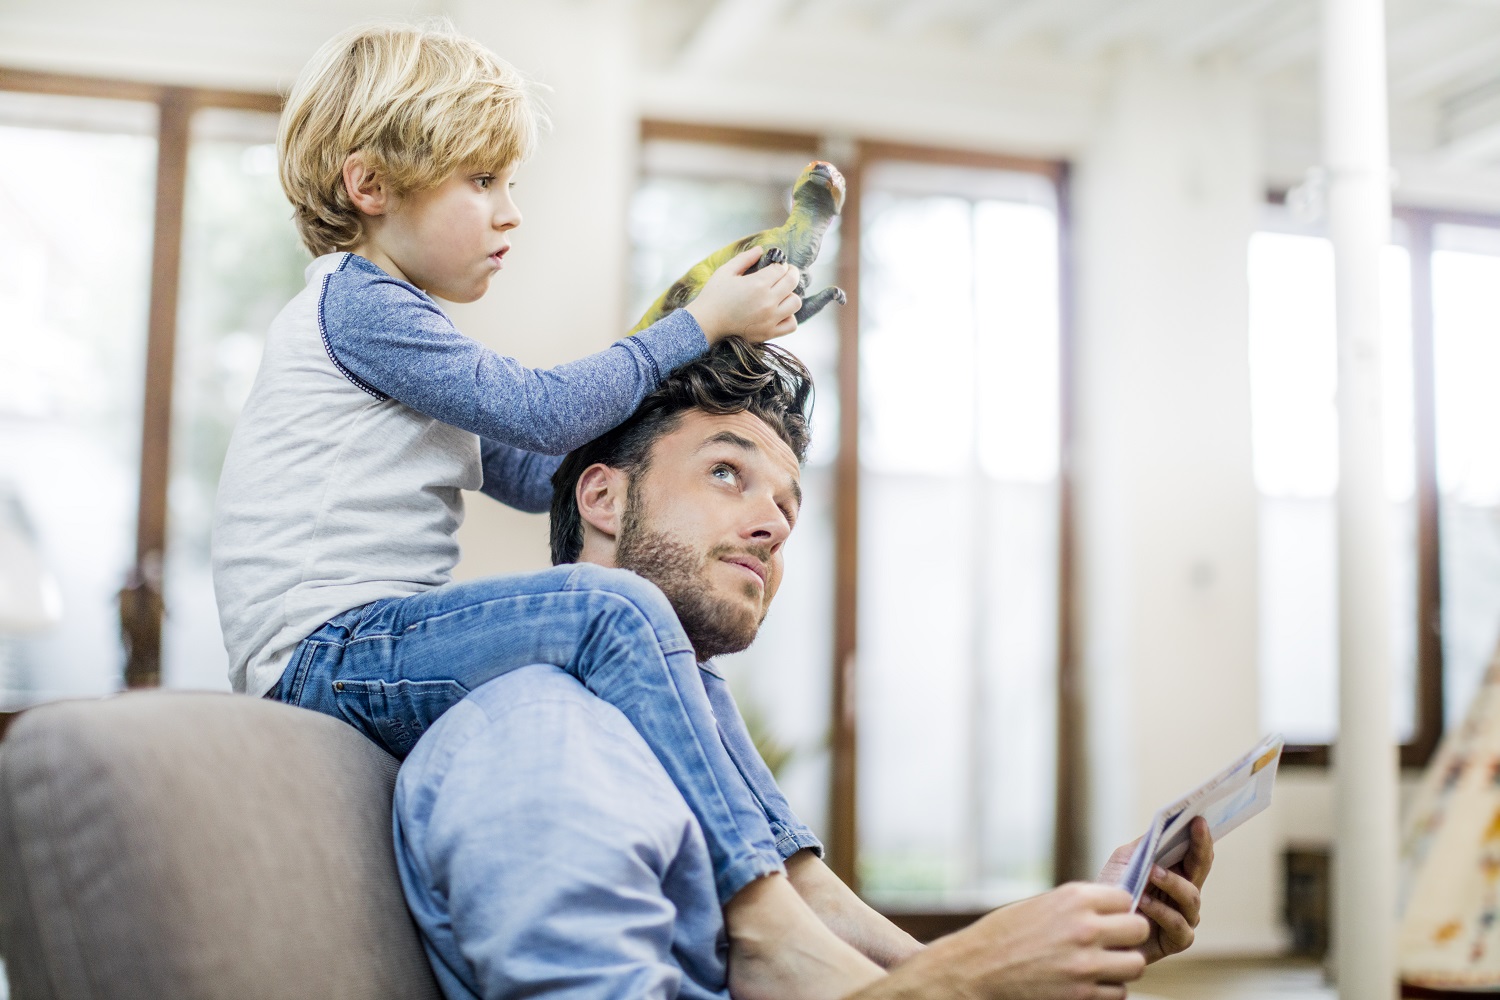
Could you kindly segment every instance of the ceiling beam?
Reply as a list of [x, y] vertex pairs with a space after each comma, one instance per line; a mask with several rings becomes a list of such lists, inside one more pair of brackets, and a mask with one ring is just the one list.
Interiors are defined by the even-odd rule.
[[1407, 99], [1426, 97], [1467, 74], [1500, 60], [1500, 30], [1475, 34], [1469, 44], [1459, 44], [1444, 56], [1436, 57], [1413, 70], [1397, 73], [1391, 84], [1392, 97]]
[[1098, 56], [1113, 45], [1139, 35], [1152, 26], [1160, 26], [1189, 3], [1195, 4], [1197, 0], [1120, 0], [1100, 15], [1083, 19], [1085, 23], [1066, 37], [1061, 46], [1064, 53], [1077, 58], [1088, 59]]
[[1317, 55], [1322, 35], [1315, 11], [1307, 8], [1299, 26], [1283, 32], [1268, 42], [1253, 49], [1245, 56], [1244, 65], [1253, 75], [1262, 76], [1273, 74], [1297, 62], [1312, 59]]
[[743, 53], [764, 37], [770, 27], [777, 22], [789, 4], [789, 0], [717, 0], [695, 30], [689, 34], [679, 50], [676, 61], [678, 70], [711, 70]]
[[1062, 0], [1015, 0], [1008, 7], [988, 19], [980, 29], [976, 42], [980, 47], [993, 50], [1005, 49], [1023, 40], [1043, 26], [1056, 15]]
[[1469, 101], [1444, 113], [1440, 127], [1443, 138], [1438, 151], [1444, 160], [1455, 165], [1472, 165], [1478, 162], [1500, 158], [1500, 87], [1491, 87], [1483, 97]]
[[1164, 47], [1167, 55], [1183, 60], [1195, 59], [1224, 46], [1240, 35], [1248, 27], [1263, 19], [1281, 0], [1240, 0], [1221, 8], [1216, 15], [1179, 34]]
[[885, 34], [893, 36], [906, 36], [923, 30], [951, 12], [954, 6], [953, 0], [904, 0], [896, 5], [885, 20], [882, 29]]

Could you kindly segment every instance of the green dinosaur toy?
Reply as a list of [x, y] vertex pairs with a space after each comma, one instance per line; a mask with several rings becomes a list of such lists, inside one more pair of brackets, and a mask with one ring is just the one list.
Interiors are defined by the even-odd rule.
[[846, 294], [835, 285], [806, 297], [807, 271], [819, 254], [823, 237], [834, 218], [841, 210], [845, 192], [844, 178], [832, 164], [815, 160], [802, 171], [793, 189], [793, 207], [785, 225], [748, 236], [715, 252], [695, 265], [654, 302], [630, 333], [637, 333], [693, 300], [716, 269], [740, 253], [753, 247], [763, 248], [762, 258], [745, 273], [751, 273], [770, 263], [788, 262], [802, 271], [795, 293], [803, 297], [803, 305], [794, 318], [801, 324], [818, 313], [832, 300], [844, 305]]

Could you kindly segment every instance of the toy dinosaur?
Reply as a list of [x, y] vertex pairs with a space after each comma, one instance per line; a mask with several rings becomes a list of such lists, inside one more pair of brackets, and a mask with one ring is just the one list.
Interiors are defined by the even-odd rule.
[[845, 193], [845, 182], [839, 171], [830, 163], [815, 160], [802, 171], [793, 189], [791, 213], [784, 225], [748, 236], [717, 251], [695, 265], [654, 302], [630, 333], [637, 333], [693, 300], [713, 272], [736, 255], [754, 247], [763, 248], [762, 258], [745, 273], [751, 273], [770, 263], [790, 263], [802, 272], [795, 292], [804, 299], [796, 318], [799, 324], [816, 315], [831, 301], [846, 303], [846, 294], [836, 286], [830, 286], [808, 297], [806, 293], [808, 279], [807, 271], [819, 254], [822, 240], [833, 219], [840, 213]]

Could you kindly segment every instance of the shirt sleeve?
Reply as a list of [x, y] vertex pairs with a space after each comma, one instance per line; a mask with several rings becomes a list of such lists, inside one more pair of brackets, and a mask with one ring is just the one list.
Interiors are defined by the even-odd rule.
[[549, 369], [529, 368], [462, 335], [435, 303], [408, 284], [389, 277], [340, 272], [324, 291], [320, 319], [325, 346], [334, 365], [354, 383], [378, 398], [391, 398], [432, 417], [485, 438], [533, 453], [560, 456], [623, 422], [670, 370], [702, 353], [709, 346], [701, 329], [688, 311], [678, 309], [642, 333], [622, 339], [604, 351]]
[[675, 1000], [684, 974], [670, 958], [677, 910], [661, 888], [685, 832], [686, 817], [667, 823], [673, 809], [655, 799], [637, 748], [600, 729], [598, 720], [571, 704], [538, 700], [494, 718], [451, 759], [426, 825], [422, 853], [430, 884], [445, 896], [446, 918], [474, 993], [483, 998], [545, 997], [549, 1000]]
[[546, 513], [550, 508], [553, 490], [551, 477], [561, 462], [561, 456], [549, 456], [523, 450], [489, 438], [481, 438], [481, 454], [483, 473], [482, 492], [508, 506], [530, 513]]

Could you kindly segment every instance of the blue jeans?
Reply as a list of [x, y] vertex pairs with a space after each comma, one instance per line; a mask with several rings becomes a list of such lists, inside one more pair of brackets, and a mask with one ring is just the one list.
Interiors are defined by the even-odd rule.
[[377, 601], [335, 617], [300, 644], [280, 682], [267, 696], [344, 719], [397, 757], [403, 759], [428, 726], [477, 685], [521, 666], [542, 663], [560, 666], [625, 715], [655, 753], [704, 829], [721, 903], [758, 877], [783, 869], [781, 860], [804, 847], [821, 848], [815, 836], [795, 817], [752, 744], [723, 680], [698, 668], [692, 647], [665, 596], [653, 584], [627, 571], [579, 563], [528, 574], [450, 584], [415, 595]]

